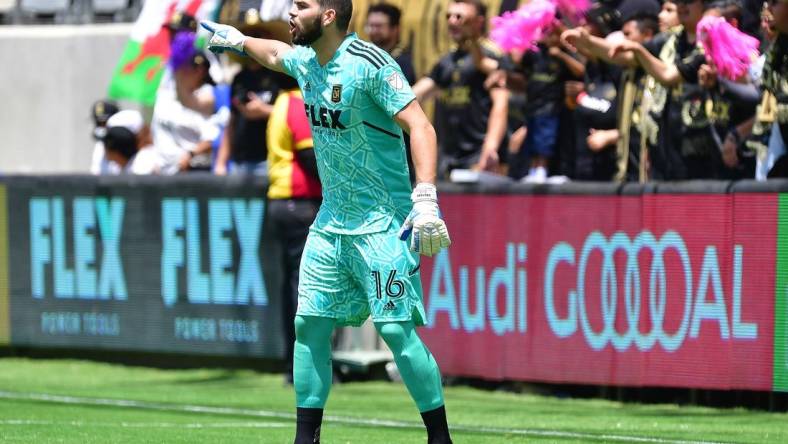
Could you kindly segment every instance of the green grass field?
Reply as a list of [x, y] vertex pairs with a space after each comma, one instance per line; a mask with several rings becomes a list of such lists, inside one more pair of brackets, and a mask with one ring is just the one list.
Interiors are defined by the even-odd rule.
[[[291, 444], [294, 425], [292, 388], [283, 385], [281, 376], [244, 370], [205, 369], [193, 370], [163, 370], [79, 361], [0, 358], [0, 443], [266, 443]], [[599, 400], [580, 400], [484, 391], [452, 386], [446, 390], [447, 406], [455, 443], [594, 442], [673, 443], [730, 442], [765, 443], [788, 442], [788, 415], [756, 411], [663, 405], [624, 404]], [[332, 389], [322, 433], [324, 443], [426, 443], [420, 419], [402, 384], [379, 382], [338, 384]]]

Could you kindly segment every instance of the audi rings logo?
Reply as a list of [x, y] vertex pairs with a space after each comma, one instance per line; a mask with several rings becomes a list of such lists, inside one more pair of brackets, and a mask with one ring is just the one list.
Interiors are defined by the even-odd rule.
[[[622, 232], [617, 232], [608, 240], [602, 233], [595, 231], [588, 236], [580, 253], [576, 268], [576, 288], [568, 292], [568, 313], [566, 318], [560, 318], [555, 307], [554, 283], [556, 270], [561, 263], [575, 266], [575, 249], [566, 242], [557, 243], [551, 250], [546, 263], [544, 285], [545, 309], [548, 322], [557, 336], [568, 337], [575, 333], [579, 326], [589, 346], [595, 350], [600, 350], [610, 344], [618, 351], [628, 350], [633, 344], [641, 351], [651, 350], [657, 342], [669, 352], [677, 350], [687, 337], [698, 338], [702, 320], [712, 320], [718, 322], [720, 338], [728, 339], [732, 328], [734, 338], [754, 339], [757, 335], [757, 325], [741, 323], [741, 267], [743, 251], [741, 246], [734, 247], [734, 263], [732, 279], [732, 314], [730, 322], [722, 289], [719, 264], [715, 246], [706, 247], [696, 295], [693, 295], [693, 275], [690, 258], [685, 242], [676, 231], [666, 231], [659, 240], [649, 231], [643, 231], [632, 239]], [[664, 326], [668, 299], [668, 277], [683, 280], [684, 294], [670, 294], [671, 298], [683, 297], [680, 324], [675, 331], [666, 331]], [[599, 287], [602, 327], [600, 331], [594, 330], [589, 319], [588, 302], [586, 287], [587, 277], [589, 282], [598, 282]], [[589, 268], [589, 259], [595, 252], [601, 253], [602, 257], [599, 279], [595, 280]], [[665, 264], [667, 255], [677, 257], [681, 265], [681, 277], [674, 273], [669, 276]], [[615, 325], [618, 311], [623, 310], [626, 325], [625, 331]], [[639, 327], [640, 315], [645, 308], [649, 311], [650, 324]], [[639, 262], [643, 252], [651, 252], [651, 263], [642, 267]], [[626, 255], [626, 264], [617, 268], [614, 259], [617, 253]], [[641, 272], [648, 272], [648, 290], [643, 290]], [[623, 305], [619, 296], [621, 279], [623, 279]]]

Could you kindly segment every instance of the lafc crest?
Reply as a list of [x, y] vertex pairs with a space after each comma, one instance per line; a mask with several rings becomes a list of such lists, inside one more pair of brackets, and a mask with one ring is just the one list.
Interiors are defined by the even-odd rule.
[[337, 84], [332, 86], [331, 99], [332, 102], [337, 103], [341, 102], [342, 92], [342, 86], [341, 84]]

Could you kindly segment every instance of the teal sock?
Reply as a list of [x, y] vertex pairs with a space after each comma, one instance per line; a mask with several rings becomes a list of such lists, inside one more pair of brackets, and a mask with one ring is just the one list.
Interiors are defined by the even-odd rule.
[[375, 323], [375, 327], [393, 353], [395, 362], [402, 378], [411, 396], [414, 400], [420, 412], [425, 412], [439, 408], [444, 404], [440, 372], [434, 358], [418, 336], [412, 321], [405, 322], [395, 322]]
[[322, 409], [325, 405], [331, 387], [332, 377], [331, 348], [330, 341], [336, 320], [329, 318], [296, 315], [295, 320], [295, 327], [296, 339], [294, 347], [294, 368], [293, 372], [297, 406], [303, 408], [318, 408]]

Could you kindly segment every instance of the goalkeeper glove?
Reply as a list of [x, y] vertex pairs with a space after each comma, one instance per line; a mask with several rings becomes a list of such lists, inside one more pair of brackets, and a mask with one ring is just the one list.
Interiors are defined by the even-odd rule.
[[419, 183], [413, 191], [411, 197], [413, 204], [413, 208], [405, 220], [400, 233], [400, 240], [406, 240], [411, 233], [410, 250], [428, 256], [436, 255], [441, 249], [448, 247], [451, 243], [445, 223], [441, 218], [437, 202], [436, 187], [430, 183]]
[[209, 21], [200, 21], [201, 26], [213, 34], [208, 43], [208, 49], [215, 53], [221, 53], [228, 49], [242, 55], [246, 55], [244, 48], [244, 42], [248, 37], [244, 35], [234, 27]]

